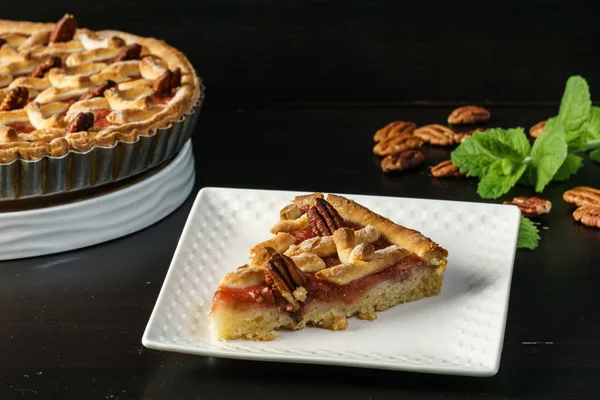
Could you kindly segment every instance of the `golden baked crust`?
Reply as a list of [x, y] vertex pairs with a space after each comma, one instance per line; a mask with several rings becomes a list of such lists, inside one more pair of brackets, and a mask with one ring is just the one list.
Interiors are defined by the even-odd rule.
[[[119, 141], [132, 142], [142, 135], [153, 135], [157, 128], [166, 127], [171, 122], [179, 120], [197, 104], [203, 95], [201, 88], [201, 81], [189, 61], [182, 53], [158, 39], [142, 37], [127, 33], [109, 30], [94, 32], [87, 29], [77, 29], [73, 38], [67, 41], [48, 44], [49, 36], [58, 24], [0, 20], [0, 34], [7, 42], [0, 49], [0, 102], [16, 87], [26, 87], [29, 92], [29, 105], [24, 109], [0, 111], [0, 129], [3, 123], [29, 123], [35, 128], [32, 132], [0, 136], [0, 163], [9, 163], [17, 159], [34, 160], [47, 156], [63, 156], [72, 150], [87, 151], [95, 146], [112, 147]], [[105, 108], [111, 112], [105, 117], [111, 124], [107, 126], [89, 128], [68, 133], [67, 126], [79, 112], [93, 111]], [[181, 70], [181, 84], [175, 87], [163, 104], [155, 101], [153, 85], [166, 70], [172, 71]], [[90, 100], [80, 99], [73, 104], [63, 103], [68, 99], [76, 99], [89, 90], [97, 87], [107, 80], [113, 80], [117, 86]], [[40, 77], [27, 76], [48, 57], [59, 57], [62, 61], [62, 68], [51, 68]], [[117, 56], [127, 46], [133, 44], [141, 45], [141, 54], [137, 59], [118, 61], [106, 61]], [[48, 129], [53, 129], [54, 136], [46, 135]]]
[[410, 229], [395, 223], [388, 219], [373, 212], [367, 208], [351, 200], [339, 195], [329, 194], [327, 200], [339, 213], [344, 219], [364, 226], [371, 225], [381, 232], [382, 236], [388, 241], [393, 244], [403, 247], [425, 259], [433, 265], [445, 267], [448, 254], [447, 250], [443, 248], [433, 241], [416, 230]]

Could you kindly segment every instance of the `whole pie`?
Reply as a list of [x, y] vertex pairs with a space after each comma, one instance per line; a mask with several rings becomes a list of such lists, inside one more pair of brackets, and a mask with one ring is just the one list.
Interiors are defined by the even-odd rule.
[[152, 38], [145, 38], [117, 31], [94, 31], [78, 28], [74, 16], [66, 14], [58, 23], [37, 23], [0, 20], [0, 163], [9, 163], [17, 159], [36, 160], [47, 156], [60, 157], [71, 151], [86, 152], [95, 146], [112, 147], [117, 141], [134, 142], [141, 135], [152, 135], [156, 129], [167, 126], [170, 122], [178, 120], [198, 102], [201, 95], [200, 81], [190, 63], [182, 53], [162, 41]]
[[448, 254], [446, 250], [419, 232], [397, 224], [342, 196], [329, 194], [326, 200], [321, 192], [297, 197], [279, 213], [281, 220], [271, 228], [272, 238], [253, 247], [249, 254], [250, 262], [223, 276], [214, 297], [210, 314], [213, 337], [222, 340], [240, 338], [256, 340], [274, 340], [279, 328], [300, 329], [308, 324], [334, 330], [344, 329], [348, 326], [347, 318], [355, 315], [363, 319], [374, 320], [377, 312], [399, 304], [438, 294], [441, 290]]

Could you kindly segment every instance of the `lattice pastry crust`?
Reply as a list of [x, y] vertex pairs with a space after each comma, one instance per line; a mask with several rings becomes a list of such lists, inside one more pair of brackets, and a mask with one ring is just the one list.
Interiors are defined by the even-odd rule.
[[46, 156], [60, 157], [71, 151], [86, 152], [95, 146], [112, 147], [118, 141], [133, 142], [141, 135], [152, 135], [157, 128], [168, 126], [170, 122], [179, 120], [197, 104], [202, 95], [200, 79], [187, 59], [182, 53], [158, 39], [141, 37], [118, 31], [94, 31], [76, 28], [77, 23], [72, 16], [67, 15], [57, 23], [37, 23], [0, 20], [0, 163], [9, 163], [17, 159], [36, 160]]

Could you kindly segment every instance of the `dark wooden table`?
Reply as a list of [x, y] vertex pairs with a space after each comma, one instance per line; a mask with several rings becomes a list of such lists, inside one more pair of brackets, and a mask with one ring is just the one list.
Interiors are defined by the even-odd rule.
[[[156, 299], [193, 199], [162, 221], [138, 233], [94, 247], [51, 256], [0, 263], [0, 340], [3, 352], [0, 362], [0, 398], [119, 399], [239, 398], [288, 399], [325, 398], [366, 399], [429, 398], [512, 398], [517, 399], [599, 398], [600, 389], [600, 231], [577, 225], [570, 216], [572, 208], [560, 199], [563, 191], [575, 185], [600, 183], [600, 165], [587, 161], [584, 168], [571, 182], [550, 185], [543, 194], [555, 204], [551, 214], [542, 220], [541, 246], [534, 251], [517, 251], [500, 373], [490, 378], [440, 376], [390, 371], [230, 360], [159, 352], [143, 348], [140, 339]], [[416, 106], [391, 108], [359, 107], [251, 108], [247, 109], [209, 108], [203, 111], [194, 139], [198, 187], [211, 186], [309, 190], [477, 201], [476, 182], [469, 180], [437, 180], [430, 177], [426, 168], [395, 176], [383, 176], [371, 151], [373, 131], [393, 119], [408, 119], [420, 124], [444, 121], [451, 107]], [[515, 107], [491, 107], [495, 126], [527, 126], [555, 113], [555, 108]], [[425, 149], [428, 165], [448, 158], [448, 149], [432, 148]], [[533, 195], [531, 188], [516, 187], [509, 195]]]

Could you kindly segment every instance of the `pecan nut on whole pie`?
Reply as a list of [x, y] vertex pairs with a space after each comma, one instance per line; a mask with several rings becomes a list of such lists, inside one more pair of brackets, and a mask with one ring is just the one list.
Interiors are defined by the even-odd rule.
[[433, 177], [439, 178], [444, 177], [462, 177], [466, 175], [461, 172], [458, 167], [453, 164], [451, 160], [447, 160], [443, 161], [436, 165], [431, 167], [430, 171]]
[[424, 156], [420, 151], [416, 150], [407, 150], [400, 153], [394, 155], [390, 155], [382, 159], [381, 164], [381, 168], [383, 172], [403, 171], [415, 168], [421, 165], [425, 160]]
[[76, 116], [72, 121], [66, 128], [66, 133], [73, 133], [77, 132], [86, 131], [92, 127], [94, 123], [95, 118], [93, 113], [89, 112], [79, 112]]
[[142, 48], [139, 44], [135, 43], [130, 45], [124, 46], [121, 50], [113, 60], [113, 62], [116, 62], [132, 60], [136, 60], [140, 58]]
[[78, 99], [81, 100], [87, 100], [98, 97], [102, 97], [105, 91], [109, 89], [117, 86], [116, 82], [110, 80], [106, 80], [101, 84], [95, 87], [91, 88]]
[[511, 201], [505, 201], [504, 204], [509, 205], [514, 205], [518, 207], [523, 215], [529, 217], [534, 217], [549, 213], [552, 207], [552, 203], [548, 200], [543, 199], [536, 197], [516, 197]]
[[51, 33], [49, 39], [49, 43], [53, 43], [66, 42], [71, 41], [75, 35], [77, 28], [77, 23], [73, 15], [67, 14], [62, 19], [58, 21], [54, 29]]
[[36, 78], [43, 78], [48, 71], [53, 68], [61, 68], [63, 64], [61, 58], [54, 56], [50, 56], [43, 59], [40, 64], [39, 63], [29, 76]]
[[26, 104], [29, 96], [29, 92], [27, 88], [23, 86], [17, 86], [10, 90], [0, 105], [0, 111], [9, 111], [23, 108]]
[[339, 214], [332, 205], [322, 198], [317, 198], [314, 205], [307, 212], [307, 216], [310, 228], [314, 235], [319, 236], [331, 236], [335, 231], [343, 226], [343, 220]]
[[167, 69], [162, 75], [158, 77], [154, 83], [153, 87], [155, 95], [160, 97], [171, 96], [174, 89], [178, 87], [181, 83], [181, 70], [178, 68], [173, 71]]
[[470, 124], [485, 123], [489, 121], [491, 116], [489, 111], [483, 107], [470, 105], [457, 108], [449, 115], [448, 119], [448, 123], [453, 125], [464, 124]]

